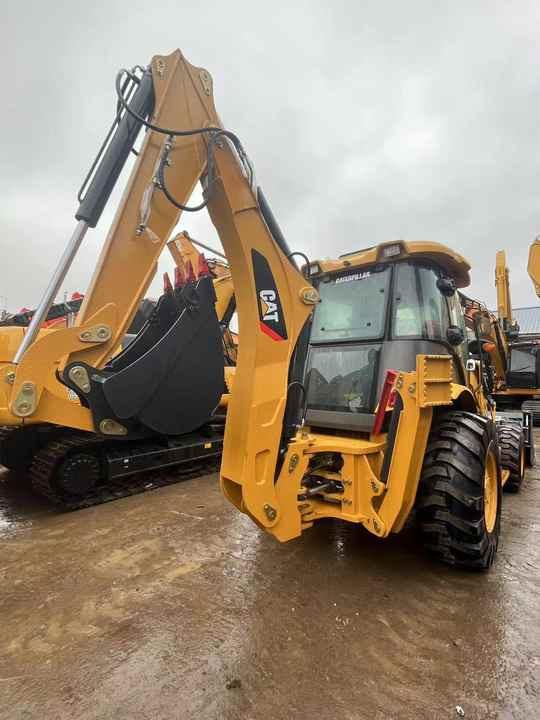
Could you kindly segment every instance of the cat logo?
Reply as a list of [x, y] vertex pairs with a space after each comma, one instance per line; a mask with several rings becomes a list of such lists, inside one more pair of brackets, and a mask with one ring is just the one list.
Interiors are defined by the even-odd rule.
[[262, 290], [259, 294], [260, 297], [261, 313], [263, 321], [268, 321], [279, 322], [278, 308], [276, 302], [276, 293], [272, 290]]
[[257, 294], [259, 317], [259, 325], [261, 332], [274, 341], [279, 342], [287, 339], [287, 330], [283, 315], [283, 311], [276, 283], [267, 260], [261, 253], [253, 248], [252, 256], [255, 284]]

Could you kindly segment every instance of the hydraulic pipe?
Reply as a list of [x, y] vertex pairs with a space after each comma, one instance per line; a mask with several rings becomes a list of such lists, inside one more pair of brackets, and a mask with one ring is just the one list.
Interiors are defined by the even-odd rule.
[[[78, 222], [51, 280], [34, 315], [14, 358], [14, 363], [19, 363], [27, 350], [35, 339], [42, 324], [45, 320], [79, 248], [87, 230], [96, 226], [118, 178], [134, 145], [142, 125], [136, 117], [125, 111], [107, 148], [97, 167], [96, 171], [75, 216]], [[154, 111], [154, 94], [152, 76], [149, 69], [143, 73], [136, 91], [129, 103], [129, 107], [137, 116], [146, 118]]]
[[215, 249], [201, 242], [190, 237], [190, 241], [195, 245], [200, 247], [208, 251], [213, 253], [219, 257], [220, 257], [226, 260], [226, 255], [222, 252]]
[[18, 349], [14, 357], [14, 363], [19, 363], [27, 350], [36, 338], [42, 324], [45, 320], [64, 280], [89, 226], [85, 221], [79, 220], [62, 256], [53, 276], [33, 316], [28, 328]]

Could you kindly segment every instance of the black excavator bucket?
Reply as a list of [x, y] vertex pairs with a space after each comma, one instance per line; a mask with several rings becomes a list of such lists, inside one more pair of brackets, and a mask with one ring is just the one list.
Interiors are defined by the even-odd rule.
[[[192, 432], [210, 420], [224, 390], [224, 363], [221, 330], [215, 309], [215, 296], [212, 279], [202, 276], [197, 282], [187, 284], [181, 292], [167, 293], [160, 299], [152, 315], [133, 342], [101, 371], [76, 363], [87, 370], [90, 382], [90, 391], [85, 393], [70, 381], [66, 382], [92, 410], [96, 430], [103, 433], [103, 421], [112, 419], [127, 429], [130, 435], [144, 429], [167, 435], [178, 435]], [[64, 378], [70, 378], [71, 365], [65, 369]]]

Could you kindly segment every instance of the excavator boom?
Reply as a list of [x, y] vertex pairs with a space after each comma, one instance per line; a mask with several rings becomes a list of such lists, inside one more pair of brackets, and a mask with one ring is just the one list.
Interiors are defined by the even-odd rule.
[[506, 262], [506, 252], [503, 250], [497, 252], [496, 256], [495, 279], [495, 283], [497, 294], [498, 317], [502, 328], [505, 330], [513, 324], [513, 317], [509, 278], [509, 271]]

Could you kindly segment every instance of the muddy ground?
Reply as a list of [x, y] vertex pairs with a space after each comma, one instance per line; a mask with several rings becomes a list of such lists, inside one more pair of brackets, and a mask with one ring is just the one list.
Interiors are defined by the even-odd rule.
[[467, 718], [540, 718], [540, 471], [530, 471], [521, 494], [504, 496], [503, 539], [495, 568], [484, 574], [457, 572], [426, 559], [412, 531], [381, 542], [361, 529], [328, 522], [306, 532], [301, 539], [282, 546], [223, 501], [214, 475], [74, 513], [60, 514], [5, 479], [0, 484], [0, 534], [1, 552], [0, 719], [225, 719], [428, 719], [457, 718], [459, 705]]

